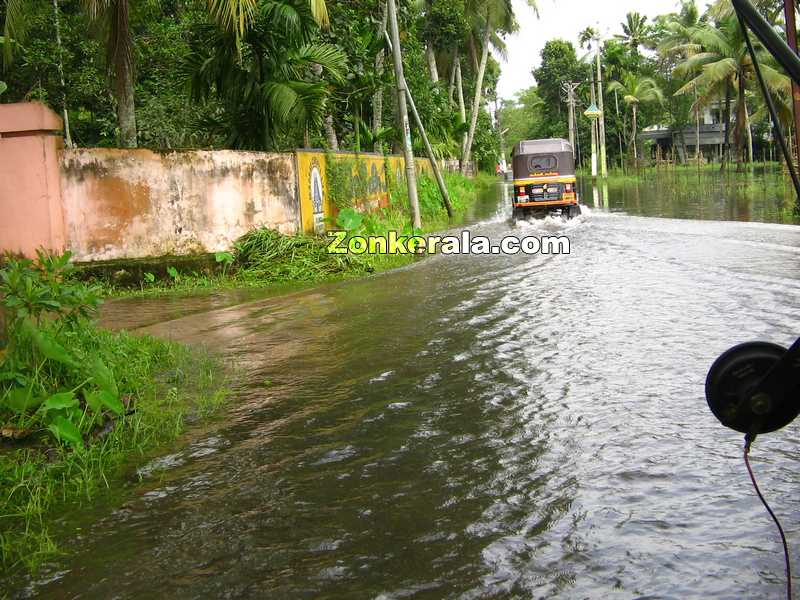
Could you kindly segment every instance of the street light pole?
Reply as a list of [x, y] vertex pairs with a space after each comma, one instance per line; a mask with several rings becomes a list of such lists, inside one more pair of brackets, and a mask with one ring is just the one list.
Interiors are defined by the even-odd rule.
[[597, 77], [598, 99], [598, 107], [600, 112], [600, 116], [598, 120], [599, 136], [599, 147], [600, 173], [603, 178], [607, 178], [608, 174], [606, 152], [605, 119], [602, 78], [601, 59], [601, 41], [599, 35], [595, 38], [597, 47], [596, 60]]
[[590, 97], [591, 101], [591, 106], [584, 114], [591, 119], [591, 169], [592, 177], [596, 178], [598, 173], [597, 146], [597, 120], [600, 113], [599, 109], [596, 104], [595, 89], [595, 79], [594, 72], [592, 72], [590, 87], [591, 93]]

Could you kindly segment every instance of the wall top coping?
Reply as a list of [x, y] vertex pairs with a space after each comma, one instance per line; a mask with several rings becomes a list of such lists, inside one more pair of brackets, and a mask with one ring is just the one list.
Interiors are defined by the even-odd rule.
[[0, 136], [11, 134], [46, 132], [61, 132], [63, 127], [61, 118], [44, 104], [37, 102], [25, 102], [21, 103], [0, 104]]

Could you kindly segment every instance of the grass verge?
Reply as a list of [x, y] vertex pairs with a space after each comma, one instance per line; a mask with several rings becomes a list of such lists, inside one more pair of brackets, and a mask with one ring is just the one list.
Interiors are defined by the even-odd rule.
[[122, 473], [153, 449], [177, 439], [189, 421], [210, 416], [225, 399], [224, 376], [215, 360], [177, 344], [156, 339], [98, 330], [91, 321], [92, 311], [97, 305], [97, 290], [71, 279], [69, 257], [40, 256], [39, 262], [8, 260], [0, 272], [0, 296], [6, 312], [8, 348], [0, 352], [0, 569], [3, 577], [23, 569], [32, 572], [60, 549], [50, 530], [61, 509], [71, 503], [84, 503], [104, 488], [112, 487]]

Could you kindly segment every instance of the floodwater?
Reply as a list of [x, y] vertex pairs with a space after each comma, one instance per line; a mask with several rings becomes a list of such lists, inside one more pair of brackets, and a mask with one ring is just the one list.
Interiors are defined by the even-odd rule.
[[[596, 208], [584, 182], [584, 215], [568, 223], [553, 219], [511, 227], [502, 199], [497, 213], [470, 228], [487, 236], [564, 234], [572, 240], [570, 256], [442, 256], [378, 276], [275, 296], [204, 311], [196, 301], [184, 317], [165, 309], [170, 321], [156, 323], [160, 300], [127, 300], [107, 306], [106, 322], [141, 314], [148, 333], [206, 346], [238, 362], [237, 394], [221, 421], [140, 470], [143, 482], [121, 499], [102, 500], [91, 513], [62, 523], [71, 553], [14, 593], [50, 598], [762, 598], [783, 594], [783, 561], [776, 532], [752, 490], [741, 460], [742, 437], [719, 426], [706, 407], [703, 388], [707, 368], [722, 351], [741, 341], [761, 339], [789, 345], [800, 333], [800, 228], [786, 224], [699, 220], [767, 214], [786, 199], [760, 199], [746, 212], [719, 199], [716, 212], [697, 214], [702, 201], [674, 210], [668, 199], [640, 193], [638, 212], [629, 197], [613, 196]], [[800, 442], [796, 425], [755, 442], [753, 461], [763, 488], [784, 522], [794, 557], [800, 556]], [[636, 213], [686, 217], [657, 218]]]

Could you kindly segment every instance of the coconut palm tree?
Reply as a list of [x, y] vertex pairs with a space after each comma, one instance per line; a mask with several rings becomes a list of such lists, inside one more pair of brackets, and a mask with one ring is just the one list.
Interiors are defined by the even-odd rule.
[[[702, 50], [691, 55], [677, 67], [676, 72], [680, 74], [699, 73], [675, 93], [679, 94], [698, 91], [700, 103], [707, 103], [714, 99], [725, 96], [726, 105], [725, 115], [730, 115], [730, 105], [735, 95], [735, 107], [736, 119], [734, 131], [734, 145], [736, 149], [737, 170], [742, 169], [743, 139], [746, 129], [749, 133], [749, 114], [746, 101], [747, 84], [754, 76], [753, 65], [737, 18], [734, 14], [723, 19], [715, 25], [709, 24], [701, 24], [691, 29], [690, 40]], [[784, 93], [788, 84], [788, 78], [770, 65], [765, 58], [762, 68], [762, 73], [766, 84], [771, 91]], [[729, 118], [726, 118], [726, 145], [729, 138]]]
[[645, 45], [648, 40], [650, 28], [647, 22], [647, 17], [642, 15], [637, 12], [629, 12], [626, 16], [626, 21], [622, 23], [623, 34], [614, 36], [628, 45], [635, 54], [639, 54], [639, 47]]
[[609, 86], [609, 91], [620, 93], [623, 97], [624, 102], [631, 108], [632, 114], [631, 136], [630, 141], [635, 164], [638, 168], [638, 152], [636, 142], [638, 131], [638, 109], [641, 104], [656, 102], [663, 102], [663, 94], [654, 79], [647, 77], [641, 77], [633, 73], [628, 73], [623, 77], [623, 81], [613, 81]]
[[[82, 0], [84, 9], [92, 23], [99, 28], [106, 43], [106, 62], [114, 84], [114, 94], [117, 104], [117, 117], [120, 134], [120, 145], [124, 147], [137, 147], [137, 139], [134, 91], [135, 66], [132, 35], [130, 27], [130, 0]], [[253, 22], [257, 11], [258, 0], [207, 0], [207, 8], [210, 18], [224, 31], [233, 34], [237, 51], [240, 56], [242, 38]], [[6, 18], [4, 24], [4, 39], [19, 42], [24, 38], [26, 26], [26, 6], [31, 0], [6, 0]], [[328, 25], [328, 15], [325, 0], [307, 0], [314, 21], [322, 28]], [[3, 43], [5, 65], [10, 62], [13, 43]]]
[[235, 31], [216, 25], [209, 25], [202, 29], [184, 68], [191, 84], [192, 101], [201, 102], [210, 97], [218, 98], [223, 108], [221, 114], [207, 125], [227, 135], [226, 145], [236, 148], [264, 150], [277, 148], [287, 134], [305, 131], [307, 126], [320, 127], [326, 111], [330, 83], [343, 81], [346, 65], [345, 55], [335, 46], [318, 42], [315, 36], [318, 26], [310, 6], [306, 0], [260, 0], [259, 7], [252, 22], [238, 41]]
[[[501, 51], [503, 50], [502, 35], [506, 33], [513, 33], [518, 27], [510, 0], [473, 0], [466, 5], [466, 15], [473, 25], [474, 30], [480, 31], [480, 41], [481, 57], [476, 70], [474, 95], [471, 110], [470, 122], [462, 154], [461, 165], [462, 173], [466, 174], [470, 157], [482, 99], [484, 78], [490, 45], [494, 41]], [[531, 7], [538, 16], [536, 0], [527, 0], [527, 4]], [[470, 40], [475, 39], [470, 35]]]
[[[692, 40], [692, 31], [700, 25], [700, 13], [694, 0], [682, 0], [680, 12], [667, 15], [660, 43], [657, 47], [657, 51], [663, 56], [672, 58], [676, 56], [685, 60], [703, 49]], [[696, 89], [694, 89], [694, 102], [692, 108], [695, 118], [695, 141], [696, 159], [699, 163], [701, 154], [700, 149], [700, 111], [701, 107]]]
[[580, 32], [578, 41], [581, 48], [591, 51], [594, 40], [599, 37], [597, 30], [591, 27], [587, 27], [582, 31]]

